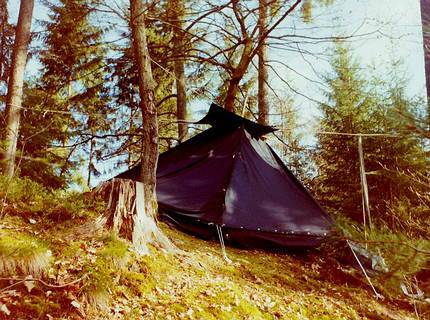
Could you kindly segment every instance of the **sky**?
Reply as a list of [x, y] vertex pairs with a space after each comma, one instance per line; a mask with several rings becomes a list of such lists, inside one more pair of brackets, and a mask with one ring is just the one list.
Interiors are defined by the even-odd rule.
[[[298, 15], [287, 19], [276, 32], [276, 36], [292, 34], [319, 37], [354, 35], [348, 41], [351, 47], [353, 55], [360, 63], [363, 68], [363, 73], [370, 75], [375, 72], [384, 77], [390, 73], [390, 62], [395, 58], [400, 58], [403, 62], [403, 69], [408, 80], [408, 88], [407, 92], [411, 95], [418, 95], [425, 96], [425, 82], [420, 7], [420, 0], [335, 0], [334, 4], [329, 7], [319, 6], [313, 10], [313, 22], [305, 24]], [[307, 125], [305, 129], [309, 131], [308, 142], [313, 140], [311, 131], [316, 128], [316, 120], [319, 114], [317, 101], [322, 101], [324, 87], [320, 79], [330, 71], [330, 65], [328, 59], [328, 54], [332, 44], [328, 42], [300, 44], [302, 50], [317, 53], [316, 55], [302, 55], [275, 48], [269, 49], [269, 59], [276, 60], [288, 64], [289, 69], [277, 63], [273, 65], [282, 78], [300, 94], [293, 94], [287, 85], [271, 71], [269, 83], [280, 97], [291, 96], [294, 100], [294, 107], [298, 111], [299, 122]], [[36, 0], [32, 30], [38, 32], [44, 29], [35, 21], [48, 19], [47, 11], [40, 1]], [[191, 110], [190, 119], [197, 120], [208, 108], [211, 101], [202, 100], [191, 102]], [[16, 23], [19, 7], [19, 0], [9, 0], [9, 10], [11, 22]], [[30, 77], [38, 72], [39, 65], [34, 60], [27, 65], [26, 76]]]
[[[356, 35], [347, 41], [351, 47], [354, 58], [358, 60], [365, 76], [375, 71], [383, 77], [389, 74], [391, 70], [391, 61], [396, 58], [400, 58], [404, 62], [402, 67], [408, 80], [408, 94], [413, 95], [425, 95], [425, 82], [421, 22], [419, 0], [345, 0], [336, 2], [333, 6], [327, 8], [323, 7], [316, 10], [313, 23], [306, 25], [296, 21], [297, 33], [321, 37]], [[324, 86], [307, 79], [319, 80], [330, 71], [330, 66], [324, 53], [330, 50], [331, 44], [327, 43], [319, 43], [321, 44], [303, 45], [302, 49], [321, 53], [320, 57], [305, 56], [306, 60], [300, 54], [290, 54], [280, 51], [272, 50], [271, 55], [277, 59], [286, 60], [293, 70], [298, 70], [305, 76], [299, 76], [294, 72], [280, 66], [276, 66], [291, 82], [296, 89], [306, 93], [306, 96], [319, 100]], [[295, 96], [297, 107], [304, 112], [303, 120], [308, 121], [317, 111], [317, 107], [315, 102], [303, 97]], [[275, 76], [271, 78], [274, 86], [281, 85]]]

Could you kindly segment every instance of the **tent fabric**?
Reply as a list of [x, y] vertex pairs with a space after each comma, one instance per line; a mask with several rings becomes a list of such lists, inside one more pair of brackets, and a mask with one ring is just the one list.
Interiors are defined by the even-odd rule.
[[[252, 122], [253, 126], [244, 121], [238, 121], [239, 116], [232, 114], [231, 122], [224, 112], [218, 112], [216, 107], [212, 107], [205, 119], [211, 118], [210, 122], [216, 121], [216, 125], [159, 156], [156, 191], [159, 206], [170, 221], [184, 230], [205, 238], [216, 235], [215, 225], [221, 226], [225, 239], [236, 244], [252, 247], [273, 245], [285, 247], [308, 246], [316, 246], [330, 233], [333, 223], [331, 218], [287, 168], [269, 145], [260, 138], [262, 133], [269, 128]], [[121, 174], [117, 178], [138, 179], [141, 166], [137, 166]], [[225, 122], [225, 127], [221, 125], [221, 120]]]
[[195, 123], [200, 124], [208, 124], [220, 131], [228, 131], [237, 128], [241, 126], [253, 136], [255, 137], [259, 137], [269, 133], [278, 130], [271, 126], [262, 125], [254, 122], [230, 112], [223, 108], [213, 103], [212, 103], [207, 114], [200, 120]]

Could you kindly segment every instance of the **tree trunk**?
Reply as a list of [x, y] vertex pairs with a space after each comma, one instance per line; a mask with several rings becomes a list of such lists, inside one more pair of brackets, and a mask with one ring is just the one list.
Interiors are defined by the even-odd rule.
[[231, 78], [229, 82], [229, 85], [227, 91], [224, 105], [226, 110], [232, 112], [234, 112], [234, 105], [237, 94], [239, 91], [239, 84], [242, 77], [238, 78]]
[[258, 123], [264, 125], [268, 125], [268, 101], [267, 90], [268, 72], [266, 64], [267, 58], [267, 41], [265, 36], [264, 36], [267, 30], [267, 4], [266, 0], [259, 0], [259, 18], [258, 18], [260, 42], [261, 44], [258, 50]]
[[32, 16], [34, 4], [34, 0], [21, 0], [18, 21], [16, 29], [16, 33], [11, 66], [11, 72], [8, 84], [8, 89], [6, 101], [6, 114], [7, 118], [6, 139], [6, 150], [3, 169], [3, 173], [9, 177], [13, 176], [15, 168], [15, 162], [17, 143], [19, 133], [20, 117], [20, 110], [22, 102], [24, 75], [27, 57], [27, 49], [30, 38], [30, 32]]
[[140, 103], [139, 104], [142, 114], [143, 121], [142, 132], [143, 137], [141, 153], [141, 164], [142, 162], [140, 177], [141, 181], [145, 186], [148, 209], [155, 214], [155, 209], [151, 203], [155, 201], [156, 170], [158, 155], [158, 133], [157, 114], [155, 105], [154, 86], [154, 81], [152, 75], [151, 63], [146, 39], [146, 35], [144, 15], [145, 8], [141, 0], [130, 0], [131, 8], [131, 24], [133, 40], [133, 46], [135, 58], [138, 67]]
[[428, 120], [430, 124], [430, 0], [420, 0], [421, 10], [422, 29], [423, 39], [424, 54], [425, 70], [426, 86], [427, 92], [428, 114], [427, 112]]
[[238, 64], [233, 70], [232, 74], [227, 91], [224, 105], [227, 111], [234, 112], [234, 105], [237, 95], [239, 91], [239, 84], [246, 72], [252, 57], [251, 53], [253, 48], [252, 45], [252, 40], [248, 38], [244, 42], [244, 48], [241, 55], [241, 58]]
[[[186, 116], [186, 87], [185, 82], [184, 59], [185, 55], [184, 48], [184, 34], [182, 30], [182, 20], [184, 16], [184, 4], [182, 0], [176, 0], [178, 1], [173, 1], [171, 14], [173, 29], [173, 54], [175, 58], [174, 65], [174, 71], [176, 80], [177, 102], [177, 120], [185, 120]], [[178, 122], [178, 137], [179, 141], [183, 141], [187, 137], [188, 125], [185, 123]]]
[[0, 43], [0, 81], [7, 81], [6, 72], [6, 65], [8, 61], [6, 51], [7, 53], [7, 48], [6, 37], [8, 21], [7, 3], [6, 0], [0, 0], [0, 38], [1, 36]]
[[157, 113], [155, 105], [154, 86], [154, 81], [152, 76], [151, 63], [146, 38], [145, 20], [144, 18], [145, 8], [141, 0], [130, 0], [131, 10], [131, 24], [134, 54], [135, 60], [138, 67], [140, 104], [139, 104], [142, 114], [143, 125], [142, 126], [142, 146], [140, 158], [141, 162], [140, 183], [136, 182], [136, 211], [133, 217], [133, 222], [132, 241], [138, 252], [145, 254], [149, 253], [148, 243], [161, 246], [165, 249], [172, 250], [173, 246], [158, 228], [156, 223], [157, 205], [155, 189], [156, 183], [156, 174], [158, 155], [158, 134]]

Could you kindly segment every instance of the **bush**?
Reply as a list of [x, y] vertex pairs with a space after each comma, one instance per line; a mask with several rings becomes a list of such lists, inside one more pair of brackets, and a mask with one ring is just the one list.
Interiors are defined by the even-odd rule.
[[3, 199], [3, 214], [16, 215], [26, 218], [32, 217], [35, 218], [45, 218], [55, 222], [63, 221], [76, 218], [85, 218], [92, 217], [103, 210], [104, 206], [103, 202], [99, 199], [93, 196], [86, 196], [76, 191], [54, 190], [48, 190], [43, 186], [27, 178], [15, 178], [11, 180], [4, 176], [0, 176], [0, 198]]
[[366, 245], [367, 249], [382, 256], [389, 270], [387, 273], [378, 275], [377, 279], [386, 294], [400, 293], [400, 284], [407, 278], [412, 278], [417, 276], [421, 286], [426, 288], [429, 284], [429, 278], [419, 276], [425, 274], [423, 271], [430, 268], [430, 240], [422, 237], [411, 237], [408, 233], [399, 231], [395, 233], [387, 227], [380, 224], [376, 227], [364, 229], [356, 223], [349, 219], [341, 216], [337, 216], [336, 221], [337, 225], [344, 235], [359, 243]]
[[406, 234], [410, 237], [427, 237], [430, 233], [430, 196], [423, 193], [421, 198], [421, 202], [417, 204], [413, 204], [411, 200], [407, 198], [399, 198], [395, 199], [388, 204], [386, 213], [379, 221], [380, 224], [394, 231]]

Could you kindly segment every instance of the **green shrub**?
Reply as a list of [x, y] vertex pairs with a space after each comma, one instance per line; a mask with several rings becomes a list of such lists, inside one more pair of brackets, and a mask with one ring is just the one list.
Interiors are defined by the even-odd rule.
[[405, 198], [396, 198], [388, 204], [387, 209], [383, 218], [379, 220], [379, 224], [389, 228], [391, 230], [405, 234], [411, 237], [427, 237], [430, 233], [430, 196], [422, 192], [421, 198], [421, 202], [417, 204], [412, 203], [411, 199]]
[[0, 198], [5, 200], [5, 206], [3, 212], [12, 216], [16, 215], [26, 217], [45, 218], [55, 222], [59, 222], [77, 218], [84, 218], [93, 217], [103, 210], [105, 204], [101, 200], [91, 194], [82, 194], [76, 191], [54, 190], [49, 190], [37, 183], [27, 178], [15, 178], [11, 180], [4, 176], [0, 176]]
[[[394, 232], [387, 227], [380, 224], [372, 228], [368, 228], [365, 230], [360, 226], [349, 219], [341, 216], [337, 216], [336, 221], [338, 228], [342, 231], [344, 235], [366, 246], [369, 251], [379, 254], [382, 256], [389, 270], [388, 273], [379, 275], [378, 280], [381, 285], [385, 290], [387, 294], [399, 293], [400, 285], [404, 280], [423, 273], [423, 270], [430, 268], [430, 240], [422, 237], [412, 237], [405, 232]], [[427, 279], [422, 278], [421, 285], [426, 286]]]

